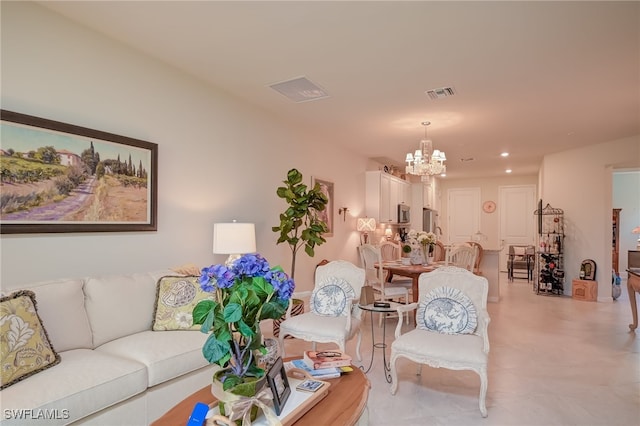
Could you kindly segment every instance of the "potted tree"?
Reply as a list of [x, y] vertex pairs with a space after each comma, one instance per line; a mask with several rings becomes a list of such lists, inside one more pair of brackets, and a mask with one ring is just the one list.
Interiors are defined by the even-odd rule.
[[[292, 253], [292, 260], [290, 274], [291, 279], [294, 279], [295, 274], [296, 256], [299, 249], [303, 247], [306, 254], [311, 257], [315, 256], [314, 248], [326, 242], [322, 235], [328, 231], [327, 224], [318, 217], [318, 212], [323, 211], [328, 203], [328, 199], [317, 184], [311, 189], [302, 183], [303, 175], [296, 169], [290, 169], [287, 174], [287, 179], [282, 182], [286, 185], [277, 188], [277, 195], [288, 203], [286, 210], [280, 214], [280, 225], [272, 227], [272, 231], [279, 233], [277, 244], [288, 243]], [[304, 312], [303, 300], [298, 299], [292, 299], [292, 316]], [[279, 326], [284, 318], [273, 320], [273, 330], [274, 336], [279, 336]]]
[[291, 169], [287, 174], [287, 178], [284, 182], [285, 186], [277, 187], [277, 195], [288, 203], [288, 207], [280, 216], [280, 225], [272, 227], [272, 231], [280, 233], [277, 244], [288, 243], [292, 253], [292, 260], [290, 276], [294, 280], [295, 274], [296, 255], [299, 249], [304, 246], [305, 253], [311, 257], [315, 256], [314, 248], [326, 242], [322, 235], [328, 231], [327, 224], [319, 218], [317, 213], [324, 210], [329, 200], [317, 184], [311, 189], [307, 190], [307, 185], [302, 183], [302, 174], [296, 169]]

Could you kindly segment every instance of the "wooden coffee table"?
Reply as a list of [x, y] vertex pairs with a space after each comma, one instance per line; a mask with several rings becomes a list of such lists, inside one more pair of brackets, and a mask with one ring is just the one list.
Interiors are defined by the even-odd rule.
[[[370, 385], [369, 381], [363, 372], [358, 368], [353, 368], [352, 372], [343, 374], [338, 378], [325, 380], [331, 383], [328, 391], [328, 395], [321, 400], [294, 424], [295, 426], [340, 425], [353, 425], [357, 423], [366, 406]], [[184, 426], [197, 402], [201, 402], [212, 406], [218, 401], [213, 397], [209, 385], [192, 394], [171, 409], [161, 417], [152, 423], [152, 426]]]

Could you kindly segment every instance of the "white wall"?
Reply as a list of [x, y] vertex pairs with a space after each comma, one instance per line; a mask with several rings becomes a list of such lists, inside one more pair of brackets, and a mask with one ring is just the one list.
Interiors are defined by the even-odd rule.
[[[272, 264], [280, 264], [289, 272], [291, 255], [287, 245], [276, 245], [276, 234], [270, 231], [287, 205], [274, 193], [291, 167], [299, 168], [308, 182], [313, 175], [335, 182], [334, 237], [317, 249], [315, 259], [299, 254], [295, 279], [299, 288], [310, 288], [314, 265], [323, 258], [357, 261], [355, 247], [359, 240], [355, 227], [355, 219], [364, 208], [364, 171], [368, 160], [317, 138], [294, 124], [282, 122], [178, 71], [32, 3], [2, 2], [1, 102], [4, 109], [149, 141], [159, 144], [158, 232], [129, 233], [1, 235], [1, 282], [3, 287], [39, 280], [97, 274], [144, 271], [176, 266], [189, 262], [202, 266], [223, 261], [225, 257], [211, 253], [213, 222], [234, 220], [256, 222], [257, 248]], [[349, 206], [349, 214], [345, 223], [337, 213], [337, 207]]]
[[[537, 185], [537, 176], [514, 176], [494, 177], [474, 179], [440, 179], [438, 193], [437, 195], [440, 202], [440, 221], [444, 236], [448, 235], [447, 222], [448, 211], [447, 200], [447, 191], [451, 189], [466, 188], [480, 188], [481, 196], [481, 203], [478, 207], [479, 211], [483, 202], [492, 200], [498, 203], [499, 199], [499, 187], [503, 186], [518, 185]], [[481, 210], [480, 231], [487, 236], [488, 240], [482, 243], [483, 247], [489, 249], [500, 249], [500, 243], [499, 239], [500, 229], [499, 214], [497, 210], [493, 213], [486, 213]]]
[[612, 236], [611, 229], [613, 170], [619, 167], [640, 167], [640, 135], [636, 136], [545, 156], [543, 161], [542, 190], [543, 205], [548, 203], [553, 207], [563, 209], [566, 229], [565, 246], [565, 294], [571, 294], [571, 281], [578, 277], [581, 262], [585, 259], [593, 259], [597, 264], [598, 301], [611, 301], [611, 256]]

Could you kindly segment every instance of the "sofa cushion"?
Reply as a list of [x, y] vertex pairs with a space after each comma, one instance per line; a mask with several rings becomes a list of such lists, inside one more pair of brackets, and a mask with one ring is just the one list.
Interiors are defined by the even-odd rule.
[[206, 299], [211, 299], [213, 300], [215, 293], [207, 292], [203, 291], [199, 284], [199, 276], [166, 276], [158, 279], [154, 319], [152, 327], [153, 331], [186, 330], [200, 330], [201, 326], [193, 323], [192, 311], [199, 301]]
[[80, 279], [65, 279], [63, 280], [48, 281], [29, 285], [26, 289], [33, 291], [38, 302], [38, 313], [46, 327], [49, 336], [53, 345], [59, 353], [67, 350], [84, 348], [89, 349], [93, 347], [91, 331], [87, 314], [84, 304], [85, 302], [83, 290], [84, 281]]
[[0, 299], [0, 366], [1, 374], [0, 389], [4, 389], [30, 376], [60, 363], [60, 358], [53, 348], [37, 312], [35, 294], [27, 290], [20, 290]]
[[[46, 420], [46, 425], [67, 424], [110, 406], [145, 391], [147, 387], [147, 375], [145, 366], [130, 359], [112, 356], [95, 350], [79, 349], [61, 353], [61, 363], [55, 367], [41, 372], [2, 391], [2, 410], [34, 409], [46, 409], [56, 413], [57, 420]], [[13, 424], [27, 425], [29, 422], [15, 420]], [[36, 419], [31, 424], [43, 424], [42, 419]]]
[[344, 279], [337, 277], [330, 277], [322, 281], [313, 291], [310, 301], [310, 305], [311, 311], [318, 315], [325, 316], [346, 316], [350, 314], [350, 302], [355, 296], [355, 292], [352, 286]]
[[147, 331], [124, 337], [107, 343], [97, 348], [96, 351], [116, 356], [126, 357], [146, 365], [148, 370], [148, 386], [150, 387], [203, 367], [209, 364], [202, 354], [202, 348], [209, 335], [198, 331], [176, 331], [168, 332]]
[[86, 299], [85, 304], [90, 324], [93, 334], [93, 346], [97, 347], [112, 340], [151, 329], [156, 293], [156, 283], [159, 278], [166, 275], [172, 275], [171, 271], [167, 270], [161, 272], [151, 273], [143, 273], [114, 275], [88, 278], [84, 286]]

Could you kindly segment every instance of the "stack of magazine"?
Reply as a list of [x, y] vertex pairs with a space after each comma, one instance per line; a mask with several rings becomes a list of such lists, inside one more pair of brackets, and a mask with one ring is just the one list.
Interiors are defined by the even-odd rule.
[[343, 352], [337, 351], [305, 351], [303, 359], [297, 359], [285, 363], [285, 368], [289, 369], [294, 367], [305, 371], [311, 375], [315, 379], [321, 380], [339, 377], [342, 373], [352, 371], [351, 362], [351, 357]]

